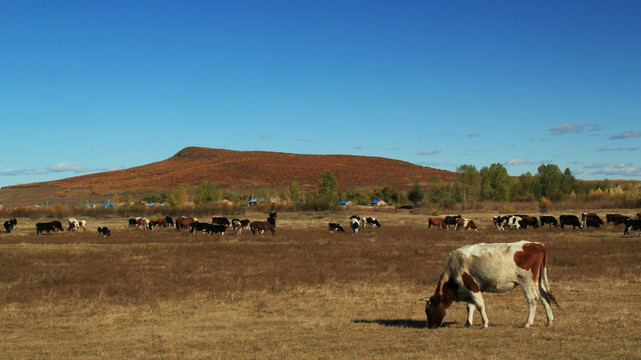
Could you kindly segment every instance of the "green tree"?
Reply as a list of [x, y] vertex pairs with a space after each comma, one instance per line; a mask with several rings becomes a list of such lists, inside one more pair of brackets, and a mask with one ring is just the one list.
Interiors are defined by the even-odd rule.
[[458, 178], [461, 184], [454, 192], [460, 194], [457, 198], [456, 200], [460, 201], [465, 204], [468, 203], [473, 203], [480, 199], [481, 175], [474, 165], [460, 165], [457, 169]]
[[210, 182], [206, 181], [202, 181], [199, 185], [196, 195], [196, 203], [201, 204], [206, 204], [214, 202], [214, 187]]
[[337, 191], [338, 185], [338, 181], [334, 174], [329, 170], [324, 170], [321, 175], [320, 184], [318, 194], [319, 198], [326, 200], [330, 204], [336, 204], [338, 201]]
[[484, 167], [480, 170], [481, 178], [481, 200], [500, 201], [507, 201], [510, 197], [509, 191], [512, 185], [512, 180], [504, 166], [500, 163], [490, 164], [490, 167]]
[[269, 200], [271, 196], [269, 187], [265, 184], [261, 184], [259, 187], [257, 194], [257, 198], [265, 200]]
[[296, 180], [292, 180], [289, 186], [289, 190], [290, 198], [293, 201], [300, 201], [301, 199], [300, 189], [300, 185]]
[[408, 200], [414, 204], [415, 206], [421, 203], [423, 200], [425, 196], [423, 192], [422, 191], [419, 179], [416, 179], [414, 184], [410, 190], [407, 195]]
[[175, 188], [167, 191], [163, 193], [163, 197], [167, 203], [171, 206], [183, 205], [188, 199], [185, 187], [183, 185], [179, 185]]
[[538, 174], [540, 185], [540, 196], [545, 197], [553, 201], [558, 201], [563, 198], [562, 183], [563, 175], [557, 165], [550, 164], [538, 166]]

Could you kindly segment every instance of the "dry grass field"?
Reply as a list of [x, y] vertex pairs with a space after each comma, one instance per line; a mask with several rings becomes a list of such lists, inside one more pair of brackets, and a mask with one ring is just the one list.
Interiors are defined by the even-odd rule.
[[[491, 228], [491, 214], [468, 214], [481, 225], [481, 231], [427, 230], [427, 216], [407, 213], [373, 214], [383, 223], [380, 229], [366, 229], [358, 233], [328, 233], [328, 221], [346, 224], [350, 213], [279, 213], [277, 236], [227, 232], [224, 236], [182, 233], [171, 229], [137, 230], [127, 228], [127, 218], [89, 219], [89, 231], [35, 235], [35, 223], [52, 219], [19, 219], [18, 229], [9, 234], [0, 233], [0, 359], [218, 359], [389, 359], [455, 358], [518, 359], [564, 358], [573, 359], [641, 359], [641, 237], [622, 238], [623, 228], [608, 225], [600, 229], [543, 228], [500, 232]], [[482, 330], [477, 312], [473, 328], [464, 328], [466, 313], [465, 303], [455, 303], [445, 318], [445, 326], [435, 330], [425, 329], [424, 303], [417, 300], [434, 292], [445, 254], [461, 245], [482, 242], [509, 242], [523, 239], [544, 242], [550, 251], [548, 274], [552, 291], [562, 308], [554, 307], [555, 326], [546, 327], [545, 313], [539, 304], [534, 326], [528, 329], [519, 328], [527, 317], [527, 304], [519, 288], [506, 294], [484, 294], [490, 327]], [[96, 227], [107, 225], [113, 230], [110, 238], [97, 237]], [[253, 220], [264, 220], [266, 214], [243, 215]], [[619, 210], [630, 214], [639, 210]]]

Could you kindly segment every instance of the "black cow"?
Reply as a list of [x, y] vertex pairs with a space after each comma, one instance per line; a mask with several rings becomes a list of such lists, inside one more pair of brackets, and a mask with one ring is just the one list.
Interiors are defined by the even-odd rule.
[[603, 223], [602, 219], [597, 215], [589, 215], [591, 216], [587, 216], [585, 220], [585, 223], [588, 228], [592, 227], [599, 228]]
[[623, 215], [617, 214], [615, 214], [608, 223], [611, 222], [616, 226], [617, 226], [620, 224], [625, 224], [627, 220], [632, 219], [631, 217]]
[[558, 226], [557, 220], [556, 217], [555, 217], [551, 215], [541, 215], [539, 219], [540, 221], [541, 226], [543, 226], [546, 224], [548, 224], [550, 226]]
[[381, 226], [377, 219], [373, 217], [366, 217], [362, 219], [362, 225], [363, 229], [366, 225], [369, 225], [371, 227], [377, 227], [377, 228]]
[[226, 227], [228, 227], [230, 226], [230, 222], [228, 218], [224, 217], [212, 217], [212, 224], [217, 225], [222, 225]]
[[329, 223], [329, 232], [332, 233], [336, 230], [338, 232], [344, 232], [344, 230], [342, 226], [338, 223]]
[[130, 218], [128, 221], [128, 226], [131, 227], [136, 227], [137, 225], [138, 220], [134, 218]]
[[190, 227], [190, 234], [194, 234], [196, 231], [200, 231], [205, 232], [211, 235], [214, 233], [221, 233], [221, 235], [224, 235], [225, 231], [228, 228], [224, 225], [214, 224], [205, 223], [193, 222]]
[[629, 234], [629, 229], [635, 230], [639, 230], [639, 235], [638, 233], [637, 237], [641, 236], [641, 220], [634, 219], [630, 219], [625, 222], [625, 230], [623, 236], [625, 236]]
[[536, 217], [527, 216], [523, 217], [519, 221], [520, 228], [525, 229], [529, 226], [533, 227], [534, 228], [538, 228], [538, 220]]
[[62, 224], [58, 221], [51, 221], [53, 222], [43, 223], [37, 223], [36, 226], [37, 233], [38, 235], [42, 232], [46, 231], [48, 234], [52, 231], [58, 231], [56, 230], [64, 231], [62, 227]]
[[583, 226], [581, 222], [577, 216], [573, 215], [560, 215], [559, 219], [560, 223], [560, 226], [563, 230], [565, 225], [572, 225], [574, 230], [577, 227], [582, 228]]
[[17, 225], [17, 220], [14, 218], [11, 219], [4, 222], [4, 227], [7, 233], [10, 233]]
[[241, 225], [243, 229], [244, 229], [248, 228], [251, 221], [248, 219], [244, 219], [240, 220]]
[[458, 218], [462, 218], [462, 215], [458, 214], [460, 215], [452, 216], [445, 216], [444, 220], [447, 227], [449, 228], [450, 225], [455, 225], [457, 224], [457, 220]]
[[97, 228], [98, 234], [98, 236], [103, 235], [106, 237], [111, 235], [111, 232], [109, 228], [107, 227], [99, 227]]

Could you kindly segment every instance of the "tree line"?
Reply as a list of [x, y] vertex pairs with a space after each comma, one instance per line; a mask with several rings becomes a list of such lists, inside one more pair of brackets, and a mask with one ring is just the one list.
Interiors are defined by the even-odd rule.
[[535, 174], [528, 172], [516, 177], [510, 176], [502, 164], [497, 163], [477, 169], [474, 165], [460, 165], [451, 180], [443, 181], [436, 176], [422, 182], [418, 179], [408, 190], [394, 189], [386, 186], [378, 188], [339, 190], [337, 177], [329, 170], [324, 170], [320, 175], [317, 191], [302, 193], [300, 185], [295, 179], [288, 186], [280, 185], [273, 189], [262, 183], [253, 193], [237, 194], [219, 189], [207, 181], [201, 182], [195, 193], [190, 195], [182, 184], [159, 194], [146, 194], [140, 200], [147, 202], [161, 202], [173, 206], [178, 206], [192, 200], [196, 205], [214, 204], [224, 199], [234, 202], [247, 202], [253, 198], [268, 200], [273, 197], [292, 202], [295, 206], [312, 210], [323, 210], [336, 207], [341, 200], [348, 200], [357, 205], [368, 205], [374, 200], [382, 200], [392, 205], [434, 206], [448, 208], [457, 204], [470, 205], [480, 202], [490, 201], [499, 202], [526, 201], [539, 201], [543, 200], [555, 202], [585, 196], [596, 191], [608, 194], [616, 193], [615, 188], [626, 196], [638, 201], [639, 197], [638, 184], [624, 183], [623, 188], [614, 186], [610, 180], [588, 182], [576, 179], [568, 167], [562, 172], [557, 165], [547, 164], [539, 166]]

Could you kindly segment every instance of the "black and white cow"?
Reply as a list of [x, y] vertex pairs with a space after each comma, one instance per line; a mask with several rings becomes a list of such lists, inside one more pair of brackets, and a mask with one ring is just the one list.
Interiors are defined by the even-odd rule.
[[641, 236], [641, 220], [634, 219], [630, 219], [625, 222], [625, 228], [623, 236], [625, 236], [629, 234], [630, 229], [635, 230], [639, 230], [639, 235], [638, 233], [637, 237]]
[[459, 218], [462, 218], [462, 215], [458, 214], [460, 215], [450, 216], [445, 216], [444, 220], [447, 227], [448, 229], [450, 225], [456, 226], [458, 217]]
[[504, 230], [505, 226], [507, 225], [508, 219], [509, 219], [511, 215], [496, 215], [498, 216], [493, 216], [493, 226], [496, 226], [498, 230]]
[[11, 218], [11, 219], [4, 222], [4, 227], [7, 233], [9, 233], [17, 226], [17, 222], [16, 218]]
[[109, 228], [107, 227], [99, 227], [97, 228], [98, 234], [98, 236], [103, 235], [106, 237], [111, 235], [111, 232]]
[[350, 225], [354, 233], [358, 233], [358, 232], [360, 228], [360, 217], [357, 215], [352, 215], [350, 218]]
[[372, 217], [364, 217], [362, 220], [362, 225], [363, 229], [366, 225], [369, 225], [371, 227], [380, 227], [381, 225], [376, 218]]
[[344, 232], [344, 230], [342, 226], [338, 223], [329, 223], [329, 232], [332, 233], [335, 231], [340, 232]]
[[574, 230], [577, 227], [582, 228], [583, 226], [581, 222], [577, 216], [575, 215], [560, 215], [559, 219], [561, 229], [564, 229], [565, 224], [566, 225], [572, 225]]

